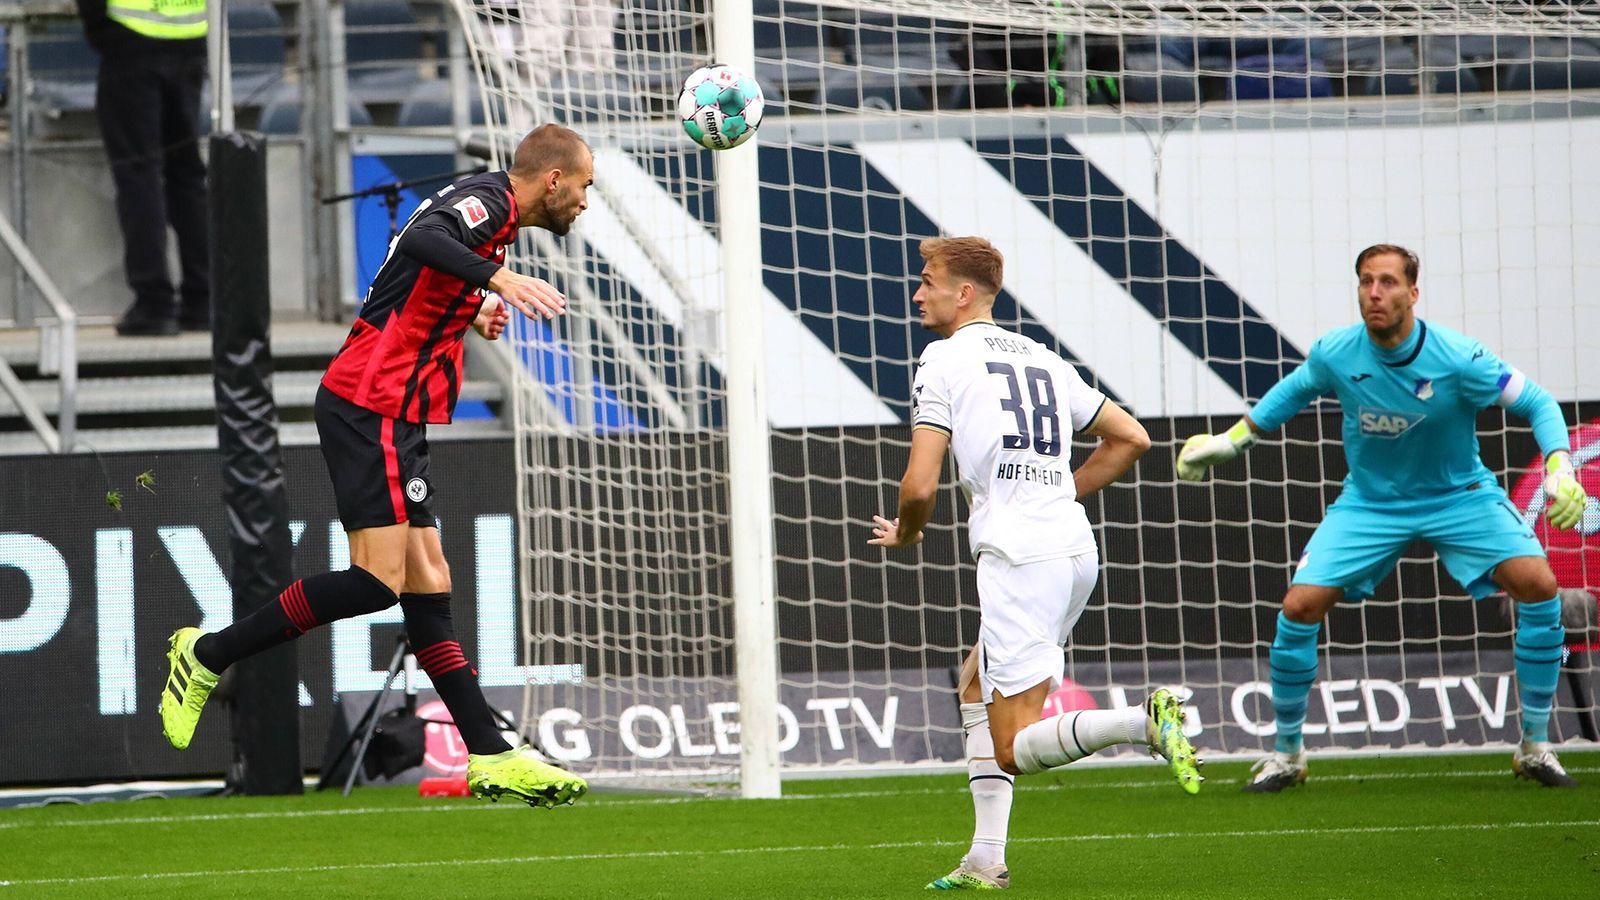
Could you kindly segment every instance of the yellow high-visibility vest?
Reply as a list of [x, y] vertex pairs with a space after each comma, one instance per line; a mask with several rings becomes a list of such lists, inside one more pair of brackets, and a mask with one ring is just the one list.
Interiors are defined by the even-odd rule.
[[180, 40], [204, 37], [208, 30], [207, 0], [108, 0], [107, 13], [109, 18], [137, 33], [151, 38], [167, 40]]

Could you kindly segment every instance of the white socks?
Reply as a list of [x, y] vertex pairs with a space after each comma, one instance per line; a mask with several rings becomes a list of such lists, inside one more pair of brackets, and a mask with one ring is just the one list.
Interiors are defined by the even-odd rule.
[[[1018, 733], [1012, 747], [1018, 767], [1029, 775], [1069, 763], [1105, 747], [1121, 743], [1146, 744], [1146, 714], [1141, 706], [1118, 709], [1072, 711], [1034, 724]], [[966, 859], [968, 866], [981, 869], [1004, 863], [1015, 778], [1001, 770], [995, 760], [994, 743], [987, 715], [987, 706], [982, 703], [961, 703], [960, 708], [966, 743], [967, 764], [975, 817], [974, 835]]]
[[1078, 760], [1102, 748], [1123, 743], [1147, 744], [1146, 715], [1143, 707], [1126, 707], [1121, 709], [1072, 711], [1032, 724], [1018, 733], [1012, 746], [1017, 767], [1027, 774], [1034, 774]]
[[966, 858], [971, 867], [982, 868], [1003, 863], [1013, 792], [1014, 778], [1000, 769], [995, 760], [994, 744], [987, 716], [986, 705], [982, 703], [962, 704], [960, 708], [966, 739], [966, 751], [970, 789], [973, 799], [975, 818], [975, 827], [972, 844]]

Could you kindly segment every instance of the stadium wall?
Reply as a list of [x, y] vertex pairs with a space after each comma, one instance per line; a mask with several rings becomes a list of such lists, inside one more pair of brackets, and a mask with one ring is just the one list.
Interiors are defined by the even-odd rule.
[[[165, 637], [180, 624], [222, 627], [232, 611], [217, 458], [213, 451], [14, 458], [0, 487], [0, 657], [0, 785], [217, 774], [228, 764], [225, 715], [213, 709], [188, 752], [166, 747], [155, 711], [164, 676]], [[823, 761], [960, 757], [959, 740], [897, 742], [896, 736], [929, 724], [956, 736], [955, 707], [922, 700], [923, 688], [949, 684], [955, 655], [928, 650], [885, 653], [885, 647], [953, 646], [975, 634], [976, 610], [964, 542], [954, 490], [943, 497], [923, 553], [931, 567], [884, 566], [881, 553], [840, 531], [839, 521], [864, 523], [891, 503], [893, 487], [874, 478], [903, 464], [879, 437], [905, 437], [892, 429], [834, 434], [779, 433], [773, 440], [778, 529], [781, 660], [798, 759]], [[1069, 654], [1069, 675], [1098, 704], [1137, 696], [1158, 680], [1216, 682], [1227, 687], [1192, 700], [1206, 747], [1254, 746], [1271, 709], [1253, 683], [1266, 679], [1264, 635], [1296, 554], [1341, 470], [1335, 445], [1315, 441], [1337, 426], [1334, 417], [1307, 415], [1288, 425], [1285, 442], [1262, 446], [1247, 459], [1253, 476], [1297, 485], [1289, 491], [1229, 480], [1206, 490], [1173, 490], [1168, 455], [1157, 450], [1140, 466], [1141, 486], [1115, 489], [1092, 506], [1108, 568], [1077, 633], [1083, 643], [1108, 649]], [[1394, 643], [1361, 673], [1335, 678], [1328, 708], [1376, 727], [1339, 730], [1328, 739], [1356, 746], [1383, 741], [1398, 712], [1385, 681], [1397, 685], [1418, 715], [1438, 719], [1442, 686], [1425, 678], [1453, 678], [1454, 703], [1483, 699], [1493, 714], [1498, 686], [1461, 687], [1475, 655], [1508, 672], [1506, 636], [1481, 638], [1469, 602], [1423, 557], [1408, 560], [1371, 603], [1338, 609], [1329, 622], [1337, 639]], [[519, 659], [513, 498], [502, 482], [513, 461], [510, 441], [435, 441], [433, 462], [445, 550], [452, 563], [462, 644], [499, 706], [517, 710], [524, 682], [568, 680], [594, 663], [584, 659]], [[398, 610], [323, 628], [300, 641], [304, 759], [321, 761], [338, 698], [361, 705], [380, 684], [399, 629]], [[297, 576], [344, 566], [348, 561], [320, 455], [312, 446], [284, 449]], [[672, 754], [722, 753], [731, 745], [727, 733], [665, 733], [672, 709], [641, 719], [634, 745]], [[585, 695], [580, 685], [571, 704], [532, 726], [561, 746], [578, 747]], [[1516, 432], [1485, 449], [1491, 466], [1517, 471], [1535, 460], [1530, 437]], [[1438, 740], [1508, 740], [1516, 723], [1501, 702], [1499, 715], [1473, 716], [1471, 728], [1501, 722], [1503, 732], [1436, 732]], [[1591, 538], [1559, 547], [1573, 573], [1600, 572], [1600, 555]], [[1590, 491], [1600, 495], [1600, 462], [1591, 461], [1583, 474]], [[1171, 437], [1170, 423], [1150, 421], [1157, 443]], [[1568, 708], [1557, 723], [1558, 734], [1577, 733]], [[1583, 445], [1600, 454], [1600, 424]], [[143, 472], [155, 475], [151, 490], [136, 486]], [[1205, 423], [1179, 419], [1180, 434]], [[911, 688], [900, 705], [895, 685]]]

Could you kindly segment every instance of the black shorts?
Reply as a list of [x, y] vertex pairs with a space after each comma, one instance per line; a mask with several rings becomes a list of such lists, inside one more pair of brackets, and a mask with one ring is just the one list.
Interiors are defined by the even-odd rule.
[[425, 425], [396, 420], [358, 406], [320, 386], [314, 402], [314, 415], [321, 447], [333, 485], [338, 514], [346, 531], [405, 523], [418, 527], [437, 527], [429, 505], [434, 492], [428, 476], [429, 459]]

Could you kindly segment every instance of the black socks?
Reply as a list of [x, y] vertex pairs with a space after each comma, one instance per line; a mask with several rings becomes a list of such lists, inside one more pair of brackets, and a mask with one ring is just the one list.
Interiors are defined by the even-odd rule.
[[388, 608], [398, 599], [381, 580], [358, 566], [342, 571], [325, 573], [294, 582], [281, 593], [276, 603], [269, 603], [221, 631], [201, 637], [195, 647], [196, 659], [217, 675], [237, 661], [298, 637], [319, 625]]

